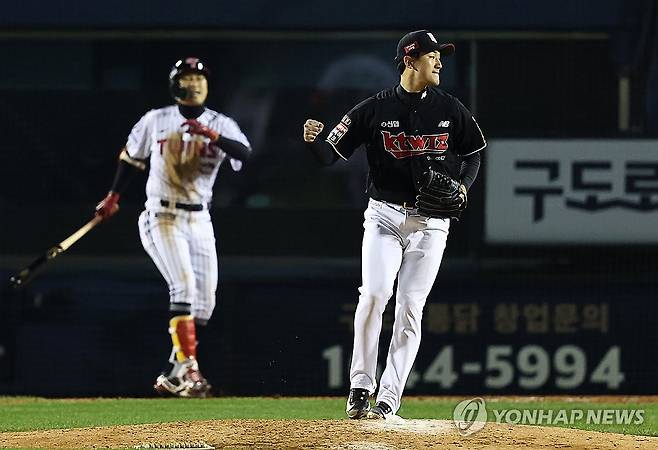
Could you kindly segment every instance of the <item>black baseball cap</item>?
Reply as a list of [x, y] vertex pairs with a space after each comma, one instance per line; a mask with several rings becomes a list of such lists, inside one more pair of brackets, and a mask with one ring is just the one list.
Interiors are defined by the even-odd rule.
[[408, 33], [401, 38], [397, 46], [397, 54], [394, 61], [398, 63], [402, 61], [405, 56], [410, 55], [414, 56], [421, 53], [427, 53], [433, 51], [440, 51], [442, 56], [451, 56], [455, 51], [455, 46], [451, 43], [439, 43], [433, 34], [427, 30], [419, 30]]

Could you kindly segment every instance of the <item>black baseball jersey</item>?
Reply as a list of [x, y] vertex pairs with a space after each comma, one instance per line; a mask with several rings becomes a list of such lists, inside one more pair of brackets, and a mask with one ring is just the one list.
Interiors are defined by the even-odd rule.
[[369, 166], [368, 193], [373, 199], [398, 203], [415, 202], [418, 181], [429, 166], [458, 180], [462, 157], [480, 151], [486, 147], [486, 141], [476, 121], [466, 107], [455, 97], [437, 88], [429, 88], [421, 93], [408, 93], [399, 85], [394, 88], [384, 90], [360, 103], [347, 113], [329, 134], [326, 140], [343, 159], [348, 159], [360, 145], [365, 144]]

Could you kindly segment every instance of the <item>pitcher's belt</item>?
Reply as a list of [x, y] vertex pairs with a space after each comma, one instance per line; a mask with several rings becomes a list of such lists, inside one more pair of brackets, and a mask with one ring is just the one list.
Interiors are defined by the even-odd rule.
[[415, 201], [414, 203], [410, 202], [405, 202], [399, 203], [393, 202], [389, 202], [397, 205], [400, 206], [405, 209], [416, 209]]
[[415, 202], [397, 201], [391, 201], [384, 199], [376, 199], [376, 200], [389, 205], [405, 209], [406, 210], [416, 210], [417, 208], [415, 204]]

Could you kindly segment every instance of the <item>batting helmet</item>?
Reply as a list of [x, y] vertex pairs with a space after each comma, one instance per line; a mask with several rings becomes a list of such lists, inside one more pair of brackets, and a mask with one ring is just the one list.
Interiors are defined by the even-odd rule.
[[179, 80], [182, 75], [188, 73], [199, 73], [204, 75], [208, 79], [210, 75], [210, 72], [206, 65], [198, 58], [194, 57], [186, 57], [177, 61], [172, 68], [169, 74], [169, 87], [171, 95], [176, 99], [180, 99], [184, 100], [188, 94], [186, 89], [180, 87]]

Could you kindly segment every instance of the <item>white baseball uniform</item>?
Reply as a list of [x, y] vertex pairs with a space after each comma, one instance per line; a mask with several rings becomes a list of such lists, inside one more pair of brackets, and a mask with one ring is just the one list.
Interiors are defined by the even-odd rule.
[[[215, 297], [218, 280], [218, 271], [214, 232], [209, 212], [213, 186], [220, 166], [227, 156], [222, 150], [205, 136], [187, 133], [186, 126], [181, 125], [187, 120], [180, 112], [176, 104], [147, 112], [132, 129], [126, 144], [126, 150], [131, 159], [149, 159], [150, 166], [146, 189], [147, 198], [145, 208], [139, 219], [139, 227], [142, 244], [169, 285], [171, 311], [179, 311], [184, 314], [190, 311], [197, 320], [206, 321], [211, 317], [216, 302]], [[225, 138], [237, 141], [249, 147], [249, 142], [234, 120], [213, 110], [207, 108], [196, 120], [202, 124], [218, 132]], [[241, 161], [230, 159], [233, 170], [241, 170]]]
[[362, 248], [362, 284], [354, 320], [355, 333], [352, 360], [350, 372], [351, 387], [367, 389], [370, 393], [376, 391], [376, 368], [383, 312], [393, 293], [394, 281], [398, 278], [393, 333], [377, 399], [386, 402], [394, 412], [398, 410], [402, 394], [421, 342], [421, 321], [425, 303], [438, 273], [449, 232], [450, 219], [422, 217], [414, 210], [392, 203], [371, 199], [364, 214], [364, 232]]

